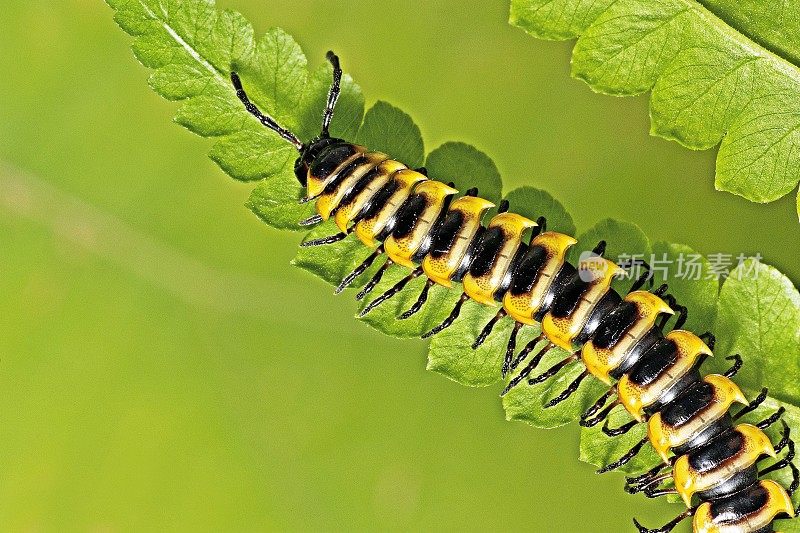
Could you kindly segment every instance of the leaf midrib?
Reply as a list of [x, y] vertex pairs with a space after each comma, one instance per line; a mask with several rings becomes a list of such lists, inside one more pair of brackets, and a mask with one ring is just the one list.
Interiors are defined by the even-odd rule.
[[795, 64], [792, 60], [771, 49], [765, 44], [760, 43], [758, 39], [733, 25], [709, 9], [703, 2], [708, 0], [678, 0], [692, 8], [712, 26], [738, 44], [746, 51], [756, 56], [766, 59], [775, 64], [778, 70], [800, 84], [800, 65]]
[[167, 22], [168, 14], [162, 12], [163, 18], [159, 17], [144, 1], [138, 0], [146, 14], [154, 20], [158, 21], [174, 41], [179, 45], [198, 63], [211, 73], [221, 85], [228, 86], [227, 82], [220, 71], [206, 59], [191, 45]]

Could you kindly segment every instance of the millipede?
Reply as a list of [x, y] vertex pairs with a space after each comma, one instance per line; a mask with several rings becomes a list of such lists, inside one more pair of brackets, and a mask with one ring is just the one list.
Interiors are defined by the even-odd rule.
[[[700, 368], [715, 346], [715, 336], [682, 330], [689, 313], [664, 286], [654, 287], [649, 265], [643, 261], [618, 264], [604, 257], [606, 244], [602, 241], [572, 265], [566, 255], [577, 242], [573, 237], [548, 230], [544, 216], [534, 221], [513, 212], [505, 199], [497, 205], [481, 197], [475, 187], [460, 194], [453, 184], [429, 179], [424, 168], [412, 169], [384, 154], [328, 134], [340, 90], [342, 72], [337, 55], [327, 52], [333, 73], [319, 136], [305, 143], [250, 101], [238, 75], [232, 71], [230, 80], [247, 111], [299, 151], [293, 170], [307, 194], [300, 202], [315, 202], [316, 214], [299, 223], [308, 227], [332, 219], [340, 232], [304, 242], [300, 246], [320, 246], [340, 241], [352, 233], [374, 252], [338, 284], [339, 294], [381, 258], [386, 259], [356, 296], [362, 300], [380, 281], [388, 266], [395, 264], [409, 269], [410, 273], [362, 309], [363, 316], [402, 291], [411, 280], [423, 275], [427, 280], [416, 302], [397, 318], [406, 319], [423, 309], [432, 285], [451, 287], [460, 282], [462, 293], [449, 316], [422, 337], [434, 335], [454, 324], [466, 300], [500, 308], [471, 345], [475, 349], [485, 341], [498, 321], [507, 317], [514, 321], [502, 366], [502, 376], [519, 371], [508, 383], [502, 394], [518, 386], [544, 383], [573, 361], [581, 361], [585, 370], [544, 406], [549, 409], [572, 396], [589, 375], [608, 385], [609, 390], [579, 417], [583, 427], [601, 426], [608, 437], [622, 436], [639, 424], [646, 424], [647, 433], [626, 453], [597, 472], [609, 472], [627, 464], [649, 443], [662, 462], [643, 474], [626, 479], [625, 491], [653, 497], [676, 494], [685, 502], [687, 510], [659, 529], [648, 529], [633, 519], [640, 533], [667, 533], [690, 516], [696, 533], [773, 533], [774, 520], [798, 515], [790, 498], [800, 485], [800, 472], [794, 464], [795, 446], [781, 408], [755, 424], [742, 423], [739, 418], [754, 411], [768, 397], [766, 388], [750, 402], [732, 379], [743, 365], [740, 355], [729, 356], [730, 368], [722, 374], [702, 374]], [[644, 270], [625, 295], [613, 288], [611, 282], [635, 264]], [[534, 376], [545, 354], [558, 346], [571, 355]], [[517, 352], [517, 335], [522, 327], [539, 324], [542, 332]], [[610, 412], [619, 405], [632, 416], [632, 422], [610, 428]], [[766, 477], [768, 473], [789, 468], [793, 478], [788, 488]], [[779, 423], [780, 441], [774, 444], [764, 430]], [[484, 225], [484, 218], [493, 207], [497, 211]]]

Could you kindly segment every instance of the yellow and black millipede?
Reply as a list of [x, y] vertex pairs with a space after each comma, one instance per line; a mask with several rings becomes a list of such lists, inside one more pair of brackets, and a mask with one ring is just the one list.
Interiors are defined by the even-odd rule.
[[[800, 487], [800, 473], [792, 462], [796, 450], [780, 410], [755, 425], [736, 422], [766, 400], [766, 389], [750, 403], [731, 379], [743, 364], [737, 354], [728, 372], [703, 376], [699, 369], [714, 347], [714, 337], [709, 333], [699, 336], [681, 329], [688, 312], [668, 294], [666, 284], [654, 290], [641, 290], [650, 278], [648, 265], [627, 294], [619, 294], [610, 284], [624, 269], [606, 258], [604, 241], [574, 266], [565, 260], [575, 238], [547, 230], [544, 217], [534, 221], [512, 212], [504, 200], [486, 226], [481, 220], [494, 203], [479, 197], [476, 188], [459, 195], [454, 186], [427, 178], [425, 169], [412, 169], [382, 153], [329, 136], [329, 128], [340, 89], [341, 71], [338, 58], [330, 51], [327, 56], [333, 67], [333, 80], [323, 115], [321, 135], [307, 143], [261, 112], [248, 98], [237, 73], [231, 73], [231, 81], [247, 110], [299, 150], [294, 174], [308, 192], [303, 201], [315, 201], [317, 214], [300, 223], [309, 226], [332, 218], [341, 232], [325, 238], [303, 242], [302, 246], [317, 246], [339, 241], [351, 233], [375, 251], [337, 287], [339, 293], [382, 256], [387, 259], [357, 296], [360, 300], [375, 287], [389, 264], [407, 266], [411, 273], [363, 309], [364, 315], [402, 290], [411, 279], [424, 275], [428, 280], [416, 303], [398, 318], [405, 319], [422, 309], [433, 283], [449, 287], [460, 281], [463, 293], [448, 318], [423, 336], [435, 335], [455, 322], [466, 299], [500, 308], [472, 345], [481, 345], [497, 321], [508, 316], [515, 322], [503, 362], [503, 376], [527, 362], [503, 392], [526, 381], [530, 386], [546, 381], [572, 361], [580, 360], [586, 369], [545, 407], [551, 407], [567, 399], [589, 374], [609, 385], [609, 390], [580, 417], [583, 427], [604, 423], [603, 432], [612, 437], [622, 435], [639, 423], [647, 424], [647, 435], [617, 461], [599, 470], [606, 473], [628, 463], [648, 442], [664, 461], [643, 475], [627, 478], [626, 491], [654, 497], [676, 493], [686, 502], [687, 510], [659, 529], [648, 529], [635, 522], [639, 532], [666, 533], [691, 515], [695, 533], [772, 533], [774, 519], [797, 515], [790, 497]], [[555, 347], [565, 348], [571, 355], [540, 374], [530, 377], [546, 352]], [[520, 327], [540, 323], [541, 334], [516, 353], [516, 340]], [[619, 404], [635, 419], [619, 428], [609, 428], [608, 415]], [[794, 477], [788, 489], [764, 477], [767, 473], [789, 467]], [[781, 440], [774, 446], [763, 430], [780, 421], [783, 427]], [[669, 317], [678, 313], [674, 328], [665, 333]], [[547, 341], [544, 347], [531, 356], [539, 341]], [[776, 459], [768, 466], [759, 466], [771, 458]], [[734, 403], [744, 404], [734, 412]]]

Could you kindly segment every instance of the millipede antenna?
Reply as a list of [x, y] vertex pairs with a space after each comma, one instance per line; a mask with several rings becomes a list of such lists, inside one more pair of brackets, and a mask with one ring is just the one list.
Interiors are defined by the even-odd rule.
[[276, 120], [260, 111], [258, 107], [250, 101], [242, 85], [240, 78], [236, 72], [231, 72], [230, 77], [232, 83], [236, 91], [237, 96], [244, 105], [247, 111], [254, 116], [266, 127], [276, 132], [284, 139], [291, 143], [299, 151], [303, 151], [304, 145], [295, 134], [279, 125]]
[[340, 89], [342, 73], [338, 56], [332, 51], [328, 51], [326, 57], [333, 67], [333, 80], [329, 91], [326, 105], [323, 116], [322, 131], [322, 137], [329, 137], [329, 127], [333, 116], [334, 110], [340, 94]]

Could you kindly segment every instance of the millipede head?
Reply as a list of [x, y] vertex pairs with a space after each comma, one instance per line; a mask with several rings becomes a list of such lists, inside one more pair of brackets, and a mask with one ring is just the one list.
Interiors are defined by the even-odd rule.
[[295, 175], [301, 185], [306, 186], [308, 177], [309, 168], [311, 164], [319, 155], [324, 149], [332, 144], [344, 142], [340, 139], [325, 137], [318, 137], [303, 146], [299, 156], [296, 160], [294, 166]]

